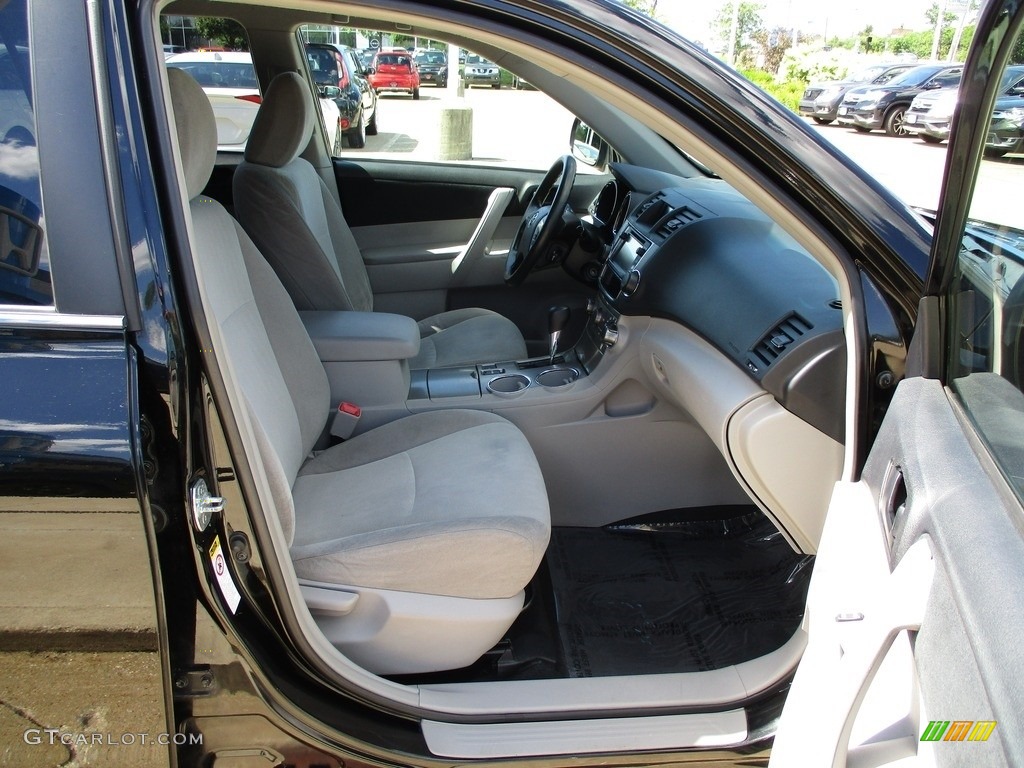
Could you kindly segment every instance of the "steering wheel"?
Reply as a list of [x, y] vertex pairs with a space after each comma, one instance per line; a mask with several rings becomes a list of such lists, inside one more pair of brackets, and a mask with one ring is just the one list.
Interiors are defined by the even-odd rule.
[[568, 203], [576, 173], [576, 161], [570, 154], [558, 159], [543, 178], [525, 212], [507, 256], [504, 277], [505, 282], [510, 285], [519, 285], [537, 264], [561, 226], [562, 214]]

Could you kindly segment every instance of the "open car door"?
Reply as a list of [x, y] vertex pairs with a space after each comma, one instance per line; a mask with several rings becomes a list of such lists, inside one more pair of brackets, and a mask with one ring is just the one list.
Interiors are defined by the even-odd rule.
[[[838, 483], [832, 500], [809, 593], [805, 625], [810, 639], [783, 713], [771, 757], [771, 766], [1018, 765], [1024, 761], [1024, 666], [1020, 663], [1020, 634], [1024, 624], [1024, 332], [1024, 210], [1018, 204], [1024, 167], [983, 157], [998, 153], [1000, 121], [1016, 119], [1018, 135], [1024, 110], [1000, 110], [995, 100], [1003, 69], [1014, 59], [1024, 17], [1024, 3], [1008, 0], [991, 0], [979, 17], [954, 120], [928, 278], [911, 353], [919, 374], [901, 382], [858, 481]], [[1009, 189], [1017, 202], [1004, 216], [998, 209]]]

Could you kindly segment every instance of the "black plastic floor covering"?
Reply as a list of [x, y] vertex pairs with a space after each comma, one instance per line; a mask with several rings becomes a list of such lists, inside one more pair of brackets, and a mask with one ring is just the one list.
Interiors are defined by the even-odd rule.
[[783, 645], [797, 629], [803, 613], [812, 559], [794, 553], [772, 524], [757, 511], [725, 520], [686, 522], [641, 522], [602, 528], [555, 528], [548, 553], [563, 660], [570, 677], [581, 677], [707, 671], [754, 659]]

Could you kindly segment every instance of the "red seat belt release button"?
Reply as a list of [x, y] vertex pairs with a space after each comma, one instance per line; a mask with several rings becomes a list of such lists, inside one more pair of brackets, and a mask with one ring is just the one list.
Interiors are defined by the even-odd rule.
[[341, 439], [348, 439], [352, 434], [361, 416], [361, 408], [353, 403], [347, 402], [341, 402], [338, 407], [333, 419], [330, 431], [332, 435]]

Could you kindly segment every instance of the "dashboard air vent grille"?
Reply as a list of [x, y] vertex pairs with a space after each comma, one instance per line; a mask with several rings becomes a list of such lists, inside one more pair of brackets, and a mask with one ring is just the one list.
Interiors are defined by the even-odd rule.
[[753, 370], [757, 371], [768, 367], [794, 343], [809, 332], [814, 327], [796, 312], [792, 312], [762, 336], [760, 340], [750, 349], [749, 362]]
[[662, 238], [667, 238], [680, 228], [689, 224], [702, 218], [701, 214], [687, 207], [681, 207], [672, 211], [671, 215], [659, 223], [655, 233]]

